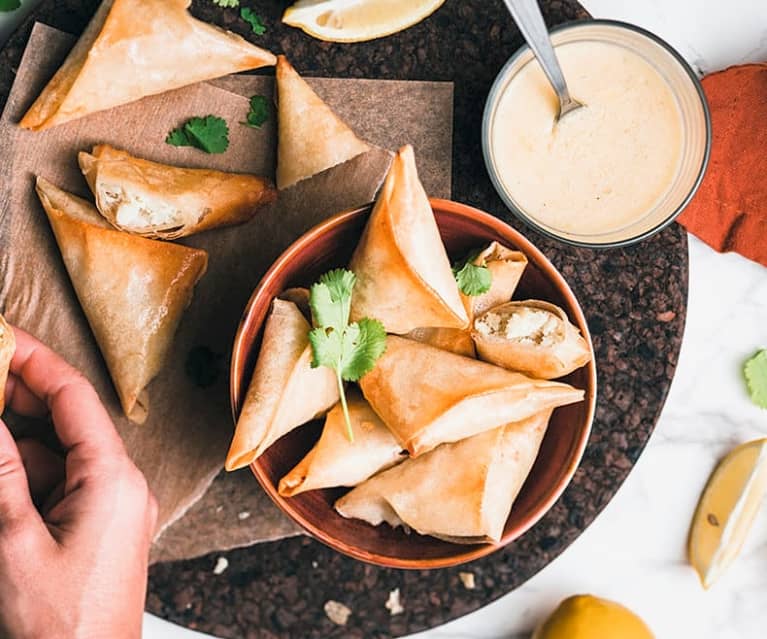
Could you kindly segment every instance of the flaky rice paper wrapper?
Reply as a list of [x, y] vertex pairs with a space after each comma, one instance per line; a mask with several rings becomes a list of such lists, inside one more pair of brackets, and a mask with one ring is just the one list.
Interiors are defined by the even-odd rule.
[[[47, 219], [34, 193], [34, 175], [41, 174], [60, 187], [86, 198], [91, 197], [77, 165], [77, 152], [104, 142], [159, 163], [250, 173], [274, 178], [276, 147], [274, 112], [261, 130], [242, 126], [251, 94], [273, 95], [273, 77], [235, 76], [162, 94], [38, 133], [22, 130], [16, 125], [76, 41], [73, 36], [36, 23], [0, 124], [0, 310], [11, 323], [20, 325], [58, 351], [92, 381], [109, 410], [135, 462], [144, 471], [160, 505], [158, 537], [152, 552], [153, 560], [176, 560], [296, 534], [298, 529], [280, 513], [246, 470], [218, 478], [233, 430], [229, 404], [228, 365], [231, 347], [241, 314], [258, 281], [275, 258], [302, 233], [334, 213], [372, 201], [390, 162], [389, 150], [410, 141], [416, 148], [422, 178], [431, 196], [450, 196], [452, 129], [452, 84], [438, 83], [323, 79], [309, 80], [313, 87], [364, 139], [379, 147], [283, 192], [279, 202], [259, 212], [249, 225], [207, 232], [183, 242], [210, 252], [210, 264], [180, 325], [166, 366], [149, 387], [152, 406], [146, 425], [136, 427], [124, 417], [103, 360], [72, 289]], [[230, 128], [230, 147], [225, 154], [209, 155], [194, 149], [172, 147], [163, 143], [168, 132], [191, 117], [210, 114], [226, 118]], [[202, 361], [209, 378], [203, 379], [186, 372]]]

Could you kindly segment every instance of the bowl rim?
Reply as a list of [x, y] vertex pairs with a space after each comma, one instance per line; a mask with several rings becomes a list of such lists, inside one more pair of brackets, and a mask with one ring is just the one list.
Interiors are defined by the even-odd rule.
[[493, 105], [499, 100], [503, 82], [508, 71], [530, 48], [526, 43], [514, 52], [495, 77], [486, 101], [483, 113], [481, 138], [483, 157], [486, 169], [495, 190], [509, 211], [529, 227], [554, 240], [573, 246], [598, 250], [624, 247], [636, 244], [660, 232], [673, 223], [688, 205], [698, 190], [707, 170], [711, 154], [712, 140], [712, 127], [710, 109], [700, 80], [691, 66], [673, 46], [656, 34], [636, 25], [622, 21], [610, 19], [585, 19], [565, 22], [548, 30], [549, 34], [596, 25], [620, 28], [634, 32], [649, 39], [668, 52], [688, 75], [700, 101], [703, 112], [705, 128], [705, 149], [698, 173], [689, 191], [679, 204], [666, 218], [646, 231], [626, 239], [599, 243], [563, 237], [541, 225], [519, 208], [503, 186], [497, 171], [491, 159], [490, 142], [490, 124], [492, 117]]
[[[464, 551], [426, 559], [402, 559], [363, 550], [341, 542], [312, 523], [291, 508], [287, 499], [281, 497], [256, 460], [249, 466], [258, 481], [277, 507], [312, 537], [342, 554], [364, 562], [388, 568], [407, 569], [429, 569], [453, 567], [488, 555], [501, 549], [517, 539], [537, 523], [553, 506], [569, 485], [581, 461], [589, 439], [596, 411], [597, 389], [596, 359], [591, 336], [584, 313], [575, 295], [564, 277], [545, 255], [521, 233], [499, 218], [472, 206], [446, 199], [429, 198], [432, 210], [443, 211], [478, 221], [500, 235], [511, 238], [517, 249], [523, 252], [543, 269], [547, 278], [553, 279], [573, 310], [573, 318], [587, 341], [593, 357], [587, 367], [589, 376], [584, 401], [588, 403], [585, 426], [581, 431], [570, 461], [555, 488], [525, 520], [504, 534], [500, 542], [471, 545], [466, 545]], [[234, 339], [230, 369], [230, 400], [233, 420], [236, 424], [241, 407], [240, 398], [247, 385], [235, 375], [249, 355], [243, 344], [246, 327], [251, 324], [255, 305], [260, 300], [268, 286], [296, 256], [308, 248], [317, 237], [371, 211], [373, 202], [362, 206], [345, 210], [332, 216], [310, 229], [290, 245], [275, 261], [256, 286], [244, 310]]]

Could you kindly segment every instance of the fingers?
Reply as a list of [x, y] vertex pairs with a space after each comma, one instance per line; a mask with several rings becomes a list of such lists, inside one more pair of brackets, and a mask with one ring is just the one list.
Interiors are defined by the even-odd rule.
[[90, 383], [76, 370], [50, 349], [22, 330], [15, 329], [17, 346], [11, 365], [11, 373], [19, 378], [30, 392], [44, 402], [50, 410], [57, 433], [62, 444], [68, 450], [80, 448], [84, 459], [109, 458], [125, 454], [122, 442], [107, 412]]
[[18, 414], [30, 417], [42, 417], [48, 414], [48, 409], [45, 403], [32, 392], [21, 379], [12, 374], [8, 378], [5, 391], [5, 398], [6, 406]]
[[42, 521], [33, 504], [28, 486], [27, 477], [19, 451], [11, 433], [0, 419], [0, 533], [4, 529], [11, 528], [20, 524], [40, 524]]
[[49, 497], [55, 488], [64, 482], [65, 476], [65, 463], [61, 457], [38, 441], [30, 439], [23, 439], [16, 442], [26, 473], [30, 490], [34, 503], [39, 506]]

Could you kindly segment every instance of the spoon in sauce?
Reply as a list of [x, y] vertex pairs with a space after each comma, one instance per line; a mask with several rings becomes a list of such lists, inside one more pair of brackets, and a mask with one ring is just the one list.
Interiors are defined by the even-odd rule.
[[555, 123], [563, 117], [586, 105], [571, 97], [563, 74], [550, 39], [541, 11], [536, 0], [503, 0], [526, 41], [542, 68], [558, 97], [559, 105]]

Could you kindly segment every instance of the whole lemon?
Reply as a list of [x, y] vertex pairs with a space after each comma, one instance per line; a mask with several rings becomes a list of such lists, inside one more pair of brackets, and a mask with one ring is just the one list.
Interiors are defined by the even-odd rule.
[[629, 609], [617, 603], [590, 595], [576, 595], [563, 600], [555, 611], [536, 630], [532, 639], [654, 639], [654, 635], [643, 621]]

